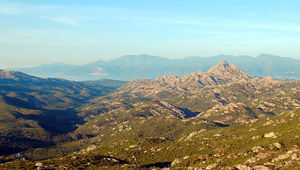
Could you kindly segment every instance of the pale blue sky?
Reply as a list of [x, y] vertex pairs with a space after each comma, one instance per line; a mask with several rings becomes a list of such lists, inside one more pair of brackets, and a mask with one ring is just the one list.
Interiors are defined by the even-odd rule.
[[210, 0], [187, 0], [183, 1], [171, 0], [77, 0], [28, 0], [24, 1], [10, 0], [0, 0], [0, 68], [31, 66], [49, 63], [60, 62], [74, 64], [83, 64], [101, 59], [106, 60], [130, 54], [147, 54], [173, 58], [180, 58], [190, 56], [201, 56], [205, 57], [223, 54], [256, 56], [262, 53], [268, 53], [287, 57], [300, 58], [300, 9], [299, 11], [300, 1], [296, 0]]

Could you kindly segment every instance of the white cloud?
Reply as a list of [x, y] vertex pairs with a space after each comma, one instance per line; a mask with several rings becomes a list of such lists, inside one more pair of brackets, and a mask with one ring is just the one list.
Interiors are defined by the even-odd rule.
[[38, 17], [44, 19], [46, 19], [47, 20], [56, 22], [68, 25], [80, 25], [79, 21], [76, 19], [72, 17], [64, 16], [49, 17], [45, 16], [45, 17], [43, 16]]
[[7, 15], [15, 15], [20, 14], [23, 10], [20, 9], [17, 4], [14, 3], [6, 4], [0, 2], [0, 14]]
[[35, 5], [20, 3], [0, 2], [0, 14], [5, 15], [27, 16], [28, 17], [38, 18], [46, 20], [64, 24], [69, 25], [79, 25], [79, 20], [72, 13], [68, 14], [68, 12], [66, 12], [68, 8], [67, 6], [51, 5]]

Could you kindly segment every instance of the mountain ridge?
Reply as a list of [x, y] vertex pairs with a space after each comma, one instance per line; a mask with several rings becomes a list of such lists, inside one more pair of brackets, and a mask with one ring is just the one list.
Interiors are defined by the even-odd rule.
[[261, 76], [259, 77], [271, 76], [277, 79], [285, 78], [294, 79], [300, 79], [300, 71], [299, 67], [300, 63], [299, 59], [288, 58], [270, 55], [268, 54], [263, 54], [256, 57], [246, 56], [240, 56], [222, 55], [211, 57], [188, 57], [177, 59], [171, 59], [155, 56], [148, 55], [127, 55], [114, 59], [105, 61], [101, 60], [82, 65], [68, 65], [64, 66], [55, 64], [30, 68], [19, 68], [13, 69], [33, 75], [44, 77], [58, 77], [75, 80], [93, 80], [103, 78], [118, 79], [127, 81], [136, 78], [154, 78], [166, 75], [172, 75], [181, 76], [189, 73], [202, 71], [203, 72], [207, 71], [210, 68], [215, 65], [221, 60], [225, 60], [238, 66], [252, 76]]
[[32, 80], [38, 80], [40, 79], [41, 81], [41, 78], [40, 78], [26, 74], [18, 71], [6, 70], [0, 70], [0, 79], [11, 79], [16, 81], [21, 80], [25, 81]]
[[[180, 77], [174, 76], [164, 76], [153, 79], [136, 79], [130, 82], [126, 85], [120, 88], [126, 90], [138, 91], [153, 90], [153, 93], [166, 90], [168, 91], [172, 90], [173, 91], [177, 91], [181, 92], [183, 91], [187, 91], [208, 86], [214, 86], [236, 81], [241, 81], [245, 80], [246, 81], [250, 79], [250, 76], [248, 75], [236, 66], [228, 63], [224, 60], [217, 65], [208, 70], [208, 72], [196, 72], [185, 75]], [[148, 93], [150, 92], [145, 92]]]
[[[211, 68], [209, 72], [197, 72], [188, 74], [180, 77], [174, 76], [163, 76], [153, 79], [134, 79], [121, 87], [111, 95], [101, 97], [93, 100], [94, 104], [90, 104], [89, 108], [94, 108], [93, 113], [99, 114], [106, 110], [110, 110], [110, 108], [117, 108], [122, 111], [132, 108], [140, 102], [152, 100], [162, 100], [180, 108], [186, 108], [193, 112], [199, 112], [198, 117], [206, 118], [217, 121], [224, 124], [237, 124], [261, 117], [267, 117], [298, 106], [300, 101], [296, 97], [299, 92], [299, 81], [283, 81], [275, 80], [270, 77], [261, 78], [257, 77], [251, 77], [236, 66], [221, 60], [219, 64]], [[288, 97], [288, 101], [285, 106], [280, 105], [280, 99], [284, 101], [284, 97]]]

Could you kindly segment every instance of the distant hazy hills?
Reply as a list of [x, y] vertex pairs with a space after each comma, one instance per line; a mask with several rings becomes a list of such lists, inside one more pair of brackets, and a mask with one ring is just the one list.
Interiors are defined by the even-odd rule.
[[175, 59], [173, 60], [161, 57], [146, 55], [129, 55], [107, 61], [100, 60], [95, 62], [83, 65], [73, 65], [57, 63], [56, 64], [42, 65], [37, 67], [27, 68], [13, 68], [16, 70], [24, 72], [32, 75], [44, 77], [57, 77], [75, 80], [92, 80], [104, 78], [124, 80], [131, 80], [137, 78], [155, 78], [164, 75], [173, 75], [180, 76], [188, 74], [192, 72], [206, 72], [210, 68], [215, 65], [221, 60], [225, 60], [239, 67], [251, 76], [261, 76], [259, 77], [271, 76], [277, 79], [287, 78], [288, 79], [300, 79], [300, 60], [296, 59], [282, 57], [265, 54], [263, 54], [256, 57], [246, 56], [234, 56], [222, 55], [211, 57], [190, 57], [179, 59]]

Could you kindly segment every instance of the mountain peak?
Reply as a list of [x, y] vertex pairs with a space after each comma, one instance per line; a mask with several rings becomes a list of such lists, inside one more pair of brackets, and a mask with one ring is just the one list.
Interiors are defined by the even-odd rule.
[[238, 67], [234, 65], [230, 64], [229, 64], [224, 60], [222, 60], [219, 64], [213, 67], [208, 70], [208, 73], [223, 77], [224, 78], [228, 78], [245, 79], [249, 79], [250, 77]]
[[223, 60], [222, 60], [218, 63], [219, 64], [215, 66], [208, 70], [208, 72], [213, 71], [219, 70], [220, 71], [226, 71], [224, 70], [228, 69], [234, 65], [230, 65], [227, 61]]
[[230, 70], [239, 70], [239, 68], [233, 65], [227, 63], [227, 61], [223, 60], [221, 61], [220, 61], [218, 65], [214, 66], [208, 70], [208, 73], [213, 73], [224, 72], [228, 72]]
[[282, 58], [279, 56], [269, 54], [263, 53], [257, 56], [259, 58]]
[[225, 60], [221, 60], [223, 61], [220, 61], [218, 65], [224, 66], [225, 67], [229, 66], [228, 62]]

